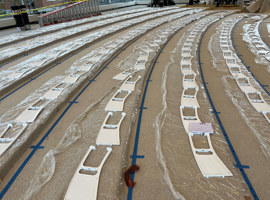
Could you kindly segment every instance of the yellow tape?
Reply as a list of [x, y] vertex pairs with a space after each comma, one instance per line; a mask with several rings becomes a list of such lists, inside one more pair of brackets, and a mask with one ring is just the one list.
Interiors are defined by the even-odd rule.
[[8, 14], [0, 15], [0, 17], [9, 16], [20, 14], [29, 12], [34, 11], [40, 10], [42, 9], [56, 7], [62, 5], [64, 5], [70, 3], [74, 3], [87, 1], [89, 0], [72, 0], [74, 1], [69, 1], [64, 3], [56, 4], [50, 6], [38, 8], [37, 9], [33, 9], [29, 10], [16, 13], [12, 13]]

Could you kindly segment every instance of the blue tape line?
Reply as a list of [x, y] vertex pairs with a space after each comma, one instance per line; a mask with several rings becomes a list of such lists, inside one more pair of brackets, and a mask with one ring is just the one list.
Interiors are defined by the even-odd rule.
[[77, 101], [69, 101], [70, 104], [74, 104], [75, 103], [76, 104], [80, 102]]
[[[15, 173], [7, 184], [1, 192], [0, 195], [0, 200], [2, 199], [8, 190], [12, 185], [16, 179], [22, 171], [26, 165], [30, 160], [38, 149], [39, 148], [33, 148], [33, 149], [29, 155], [28, 156]], [[71, 102], [67, 107], [46, 133], [38, 143], [36, 146], [41, 146], [41, 145], [46, 139], [57, 125], [73, 104]], [[134, 43], [142, 37], [144, 35], [142, 35], [140, 36], [128, 45], [117, 54], [94, 76], [93, 80], [97, 78], [112, 61], [128, 47]], [[74, 103], [89, 86], [93, 81], [90, 81], [80, 92], [72, 101], [74, 101]]]
[[140, 107], [140, 110], [145, 109], [149, 109], [146, 107]]
[[39, 146], [35, 145], [37, 146], [32, 146], [29, 148], [36, 149], [44, 149], [46, 147], [42, 146]]
[[[169, 38], [161, 49], [156, 58], [153, 64], [147, 79], [146, 82], [146, 84], [142, 99], [140, 109], [137, 126], [135, 140], [134, 144], [133, 153], [131, 157], [132, 159], [132, 165], [135, 165], [138, 157], [137, 153], [138, 151], [138, 147], [140, 131], [142, 118], [143, 110], [147, 108], [143, 106], [145, 105], [144, 104], [148, 87], [152, 73], [154, 69], [158, 59], [161, 53], [168, 43], [182, 28], [180, 28]], [[127, 200], [132, 200], [133, 188], [129, 186], [128, 191]], [[130, 176], [131, 180], [134, 181], [135, 173], [131, 173]]]
[[[220, 118], [219, 117], [218, 112], [217, 112], [211, 97], [206, 84], [205, 83], [204, 75], [203, 72], [201, 64], [201, 47], [202, 41], [206, 33], [211, 26], [207, 27], [202, 36], [199, 43], [198, 52], [198, 59], [201, 76], [201, 77], [204, 87], [205, 90], [210, 103], [213, 110], [213, 112], [216, 118], [224, 136], [227, 143], [236, 162], [237, 167], [238, 166], [242, 166], [242, 165], [237, 155], [231, 142], [223, 125]], [[259, 200], [259, 199], [248, 177], [244, 170], [244, 168], [239, 168], [240, 171], [250, 191], [252, 195], [255, 200]], [[215, 21], [214, 23], [216, 23]]]
[[237, 49], [234, 43], [233, 34], [234, 36], [234, 31], [238, 25], [241, 20], [237, 22], [233, 28], [231, 34], [231, 38], [233, 47], [238, 57], [241, 61], [242, 63], [248, 71], [252, 76], [254, 79], [261, 87], [268, 95], [269, 97], [270, 95], [270, 94], [268, 90], [266, 89], [264, 85], [260, 83], [260, 82], [250, 70], [250, 66], [247, 66], [245, 62], [243, 60], [239, 54]]
[[[144, 157], [144, 155], [137, 155], [136, 158], [138, 158], [143, 159]], [[130, 158], [133, 158], [135, 156], [131, 155]]]
[[1, 192], [0, 195], [0, 199], [4, 198], [3, 197], [10, 187], [14, 182], [19, 175], [20, 173], [24, 168], [29, 161], [37, 150], [39, 149], [35, 148], [34, 148], [22, 164], [19, 168], [15, 173], [11, 179], [5, 187]]
[[247, 165], [233, 165], [237, 168], [244, 169], [245, 168], [249, 169], [251, 167]]

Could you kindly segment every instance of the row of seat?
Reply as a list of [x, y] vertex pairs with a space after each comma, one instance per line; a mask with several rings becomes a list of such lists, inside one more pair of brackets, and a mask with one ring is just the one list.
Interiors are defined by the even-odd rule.
[[[14, 47], [5, 48], [0, 51], [0, 63], [2, 60], [2, 62], [9, 59], [10, 58], [23, 53], [26, 52], [30, 51], [38, 47], [48, 45], [53, 42], [57, 41], [61, 39], [62, 40], [68, 37], [88, 31], [90, 31], [95, 28], [102, 27], [102, 26], [114, 23], [121, 21], [130, 19], [145, 15], [156, 13], [161, 11], [154, 9], [153, 10], [149, 10], [142, 12], [126, 15], [113, 18], [111, 18], [85, 25], [80, 26], [76, 26], [76, 28], [72, 27], [69, 29], [61, 30], [55, 33], [53, 33], [46, 35], [37, 37], [33, 39], [27, 41], [25, 45], [22, 46], [22, 45]], [[166, 11], [167, 9], [162, 10], [162, 11]], [[187, 9], [181, 9], [183, 11]]]
[[89, 34], [83, 37], [67, 43], [61, 45], [45, 52], [30, 58], [6, 70], [2, 70], [0, 74], [0, 92], [9, 88], [14, 84], [21, 80], [20, 79], [28, 77], [37, 71], [48, 66], [67, 55], [72, 53], [77, 50], [90, 43], [96, 41], [105, 36], [128, 27], [133, 25], [139, 23], [143, 22], [147, 20], [166, 15], [176, 13], [172, 18], [177, 18], [188, 14], [194, 11], [188, 11], [180, 12], [180, 9], [175, 10], [171, 10], [159, 13], [130, 20], [122, 23], [118, 25], [114, 25], [107, 28], [94, 33]]
[[220, 47], [223, 53], [223, 56], [226, 62], [226, 64], [231, 74], [234, 78], [237, 84], [242, 91], [245, 95], [250, 103], [254, 108], [257, 112], [262, 113], [266, 120], [270, 123], [270, 119], [268, 114], [270, 113], [270, 106], [264, 99], [259, 88], [261, 88], [255, 81], [243, 64], [237, 61], [237, 55], [234, 51], [231, 39], [231, 32], [235, 24], [243, 18], [243, 14], [239, 16], [224, 21], [221, 26]]
[[69, 28], [82, 24], [88, 23], [101, 20], [105, 20], [107, 19], [129, 14], [146, 11], [150, 9], [148, 8], [143, 8], [139, 9], [136, 9], [127, 11], [117, 12], [116, 12], [109, 14], [102, 15], [94, 17], [77, 20], [63, 23], [50, 26], [43, 27], [38, 29], [25, 32], [16, 33], [3, 37], [1, 41], [0, 40], [0, 45], [4, 45], [11, 42], [15, 42], [22, 39], [26, 39], [39, 36], [39, 35], [46, 34], [53, 32], [58, 31], [62, 29]]
[[[198, 110], [200, 106], [197, 99], [197, 94], [199, 90], [199, 86], [196, 82], [196, 78], [197, 74], [193, 71], [192, 66], [195, 67], [192, 63], [193, 58], [192, 53], [193, 51], [196, 55], [194, 48], [198, 43], [198, 39], [202, 34], [207, 27], [221, 18], [226, 14], [224, 13], [220, 15], [213, 15], [201, 20], [193, 26], [188, 30], [189, 34], [182, 47], [182, 58], [180, 63], [181, 69], [183, 76], [183, 90], [181, 98], [180, 113], [182, 122], [185, 130], [188, 135], [192, 151], [197, 164], [203, 176], [207, 178], [210, 177], [219, 177], [232, 176], [232, 174], [229, 170], [220, 159], [216, 153], [212, 145], [210, 135], [214, 133], [211, 123], [202, 123], [198, 115]], [[193, 138], [194, 134], [196, 135], [205, 136], [207, 140], [209, 148], [196, 148], [193, 142]]]
[[[262, 21], [262, 19], [251, 24], [246, 24], [243, 28], [244, 33], [243, 38], [245, 35], [248, 39], [247, 42], [254, 47], [255, 47], [255, 51], [254, 52], [252, 51], [256, 56], [261, 56], [265, 58], [269, 63], [270, 59], [270, 51], [269, 47], [265, 44], [261, 37], [259, 30], [259, 27]], [[254, 49], [253, 47], [252, 49]]]

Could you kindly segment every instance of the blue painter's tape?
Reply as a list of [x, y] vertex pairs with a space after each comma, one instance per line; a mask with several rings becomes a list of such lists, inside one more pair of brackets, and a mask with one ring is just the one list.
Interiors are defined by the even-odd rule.
[[234, 165], [235, 167], [241, 169], [246, 169], [244, 168], [248, 169], [251, 167], [247, 165], [236, 165], [238, 164]]
[[80, 102], [77, 101], [69, 101], [70, 104], [74, 104], [75, 103], [76, 104]]
[[140, 110], [147, 109], [149, 108], [146, 107], [140, 107]]
[[[141, 159], [145, 158], [144, 157], [144, 155], [137, 155], [134, 157]], [[133, 158], [134, 156], [135, 155], [131, 155], [130, 158]]]
[[91, 83], [95, 81], [97, 80], [89, 80], [90, 84]]
[[[133, 188], [129, 187], [128, 188], [128, 193], [127, 200], [132, 200]], [[130, 174], [130, 177], [133, 181], [134, 179], [134, 175], [136, 174]]]
[[39, 146], [35, 145], [37, 146], [32, 146], [29, 148], [36, 149], [44, 149], [46, 147], [42, 146]]
[[0, 194], [0, 198], [1, 200], [6, 193], [10, 187], [16, 179], [20, 173], [24, 168], [29, 161], [37, 150], [35, 147], [32, 151], [22, 164], [19, 168], [15, 173], [11, 179], [1, 192]]

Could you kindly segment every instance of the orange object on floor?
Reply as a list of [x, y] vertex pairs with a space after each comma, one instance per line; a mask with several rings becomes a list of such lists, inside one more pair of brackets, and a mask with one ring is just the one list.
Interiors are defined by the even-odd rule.
[[130, 175], [130, 173], [135, 172], [139, 170], [139, 166], [135, 165], [131, 166], [125, 173], [125, 178], [126, 184], [128, 187], [132, 187], [132, 188], [134, 187], [136, 183], [135, 182], [131, 180]]

